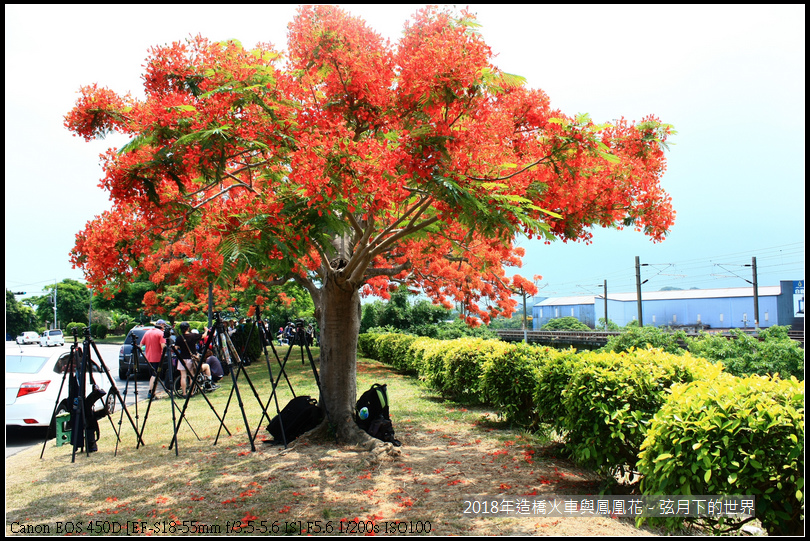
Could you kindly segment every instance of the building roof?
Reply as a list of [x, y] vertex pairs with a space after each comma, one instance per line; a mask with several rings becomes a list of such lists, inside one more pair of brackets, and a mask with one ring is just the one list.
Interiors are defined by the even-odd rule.
[[[675, 290], [667, 291], [642, 291], [642, 301], [665, 300], [697, 299], [708, 298], [753, 297], [753, 287], [743, 287], [741, 288], [706, 289]], [[595, 300], [602, 300], [602, 296], [589, 295], [579, 296], [551, 297], [535, 303], [535, 306], [552, 306], [585, 305], [594, 304]], [[629, 293], [608, 293], [608, 301], [628, 302], [637, 300], [636, 292]], [[781, 295], [781, 286], [760, 286], [758, 290], [759, 297]]]

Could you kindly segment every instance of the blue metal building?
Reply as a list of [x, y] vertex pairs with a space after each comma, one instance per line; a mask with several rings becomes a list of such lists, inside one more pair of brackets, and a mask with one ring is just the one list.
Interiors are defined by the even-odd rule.
[[[753, 328], [755, 324], [753, 287], [742, 288], [677, 290], [672, 291], [642, 292], [642, 316], [644, 326], [692, 327], [717, 329], [740, 328]], [[762, 286], [758, 288], [759, 326], [787, 325], [803, 330], [804, 314], [804, 281], [781, 281], [779, 286]], [[536, 298], [533, 308], [533, 329], [538, 330], [552, 319], [572, 316], [592, 328], [604, 317], [604, 299], [600, 296], [585, 296]], [[638, 318], [637, 294], [633, 293], [608, 293], [607, 311], [609, 320], [620, 326], [625, 326]]]

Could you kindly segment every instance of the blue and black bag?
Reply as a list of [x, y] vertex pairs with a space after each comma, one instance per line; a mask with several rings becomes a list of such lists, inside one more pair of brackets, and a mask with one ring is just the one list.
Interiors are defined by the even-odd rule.
[[391, 443], [396, 446], [402, 446], [401, 442], [396, 439], [392, 423], [390, 419], [389, 404], [387, 393], [387, 385], [375, 383], [370, 389], [362, 394], [355, 407], [355, 419], [359, 427], [371, 436], [380, 440]]

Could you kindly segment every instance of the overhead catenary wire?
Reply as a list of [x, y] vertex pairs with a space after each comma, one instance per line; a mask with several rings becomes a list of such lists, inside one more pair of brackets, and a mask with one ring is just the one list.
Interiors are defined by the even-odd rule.
[[[766, 248], [754, 249], [743, 252], [734, 252], [704, 257], [664, 263], [647, 264], [648, 267], [666, 267], [653, 274], [644, 277], [646, 290], [654, 290], [668, 287], [695, 288], [730, 287], [726, 286], [716, 286], [724, 277], [716, 276], [719, 261], [728, 266], [738, 265], [742, 267], [748, 264], [752, 255], [757, 257], [760, 285], [775, 278], [783, 279], [792, 278], [798, 273], [804, 274], [804, 242], [799, 242]], [[581, 295], [582, 283], [591, 283], [607, 279], [611, 281], [613, 292], [628, 292], [634, 290], [635, 282], [630, 261], [624, 268], [616, 268], [595, 274], [578, 276], [569, 281], [559, 282], [549, 281], [543, 296], [572, 296]], [[750, 282], [749, 278], [724, 269], [733, 275], [733, 278]], [[740, 287], [745, 287], [745, 282], [741, 282]], [[731, 262], [738, 258], [740, 263]], [[673, 273], [663, 272], [671, 269]]]

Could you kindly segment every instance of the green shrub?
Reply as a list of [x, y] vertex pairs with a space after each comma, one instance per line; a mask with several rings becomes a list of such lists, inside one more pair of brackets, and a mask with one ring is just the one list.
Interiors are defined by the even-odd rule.
[[370, 359], [377, 360], [376, 349], [374, 346], [377, 335], [370, 333], [363, 333], [358, 336], [358, 350], [361, 355]]
[[445, 388], [445, 373], [444, 366], [446, 353], [455, 347], [455, 341], [448, 341], [428, 339], [431, 341], [423, 346], [423, 351], [421, 359], [421, 363], [417, 368], [420, 380], [424, 381], [428, 386], [440, 392]]
[[576, 317], [568, 316], [567, 317], [563, 317], [552, 319], [547, 323], [541, 327], [541, 330], [574, 331], [591, 331], [592, 329], [580, 321]]
[[484, 401], [496, 407], [507, 420], [521, 426], [532, 428], [538, 426], [539, 416], [534, 401], [536, 379], [544, 348], [540, 348], [524, 344], [508, 344], [505, 348], [493, 351], [484, 363], [481, 384], [481, 389]]
[[442, 395], [460, 401], [475, 403], [482, 402], [481, 384], [484, 362], [493, 355], [499, 355], [509, 346], [504, 342], [479, 338], [462, 338], [452, 342], [453, 346], [444, 352], [444, 369]]
[[[771, 535], [801, 535], [803, 527], [804, 477], [804, 386], [795, 379], [784, 380], [753, 375], [743, 379], [725, 375], [716, 378], [673, 387], [671, 396], [653, 419], [640, 453], [639, 470], [644, 476], [641, 486], [644, 493], [674, 495], [756, 495], [756, 516]], [[671, 527], [678, 524], [678, 519], [665, 519]]]
[[255, 322], [243, 323], [238, 325], [235, 331], [230, 337], [241, 359], [251, 361], [255, 361], [261, 358], [263, 351], [259, 334], [258, 327]]
[[404, 334], [389, 334], [384, 336], [386, 338], [378, 343], [377, 352], [377, 360], [400, 370], [408, 372], [409, 368], [405, 361], [405, 358], [409, 345], [418, 338], [416, 336]]
[[406, 352], [404, 362], [406, 371], [408, 371], [419, 374], [422, 369], [424, 361], [425, 351], [437, 340], [425, 337], [420, 337], [413, 341]]
[[653, 348], [662, 350], [669, 353], [680, 354], [685, 350], [678, 343], [686, 340], [686, 335], [683, 331], [671, 332], [654, 327], [639, 327], [628, 327], [619, 335], [610, 337], [607, 343], [602, 349], [605, 351], [611, 351], [616, 353], [629, 351], [633, 348], [638, 349], [644, 349]]
[[93, 324], [90, 326], [91, 334], [94, 338], [101, 339], [105, 339], [108, 333], [108, 329], [106, 325], [102, 324]]
[[804, 352], [799, 343], [789, 338], [787, 334], [787, 327], [773, 327], [760, 331], [758, 338], [739, 330], [731, 330], [732, 338], [722, 335], [714, 335], [703, 333], [698, 337], [688, 340], [688, 347], [693, 354], [701, 356], [713, 361], [722, 361], [727, 372], [739, 376], [744, 376], [752, 374], [765, 375], [779, 374], [785, 378], [795, 377], [800, 380], [804, 380]]
[[664, 403], [673, 384], [714, 377], [722, 373], [722, 366], [686, 354], [681, 356], [651, 349], [647, 350], [632, 350], [626, 353], [590, 352], [583, 354], [578, 362], [569, 386], [563, 391], [563, 405], [565, 412], [563, 427], [567, 432], [567, 445], [576, 460], [582, 465], [610, 475], [635, 471], [639, 452], [645, 436], [648, 423]]
[[562, 429], [562, 421], [565, 416], [565, 408], [563, 404], [563, 392], [570, 383], [582, 359], [575, 349], [559, 350], [544, 348], [544, 361], [538, 366], [534, 396], [534, 401], [536, 405], [540, 421], [551, 423], [558, 429]]
[[486, 326], [471, 327], [461, 320], [456, 320], [451, 322], [445, 322], [437, 324], [436, 329], [436, 338], [443, 340], [453, 340], [466, 337], [473, 337], [491, 339], [498, 339], [497, 333]]
[[82, 342], [84, 338], [84, 333], [87, 326], [85, 323], [77, 322], [72, 322], [67, 325], [63, 331], [66, 343], [72, 343], [73, 337], [73, 328], [77, 329], [79, 342]]

